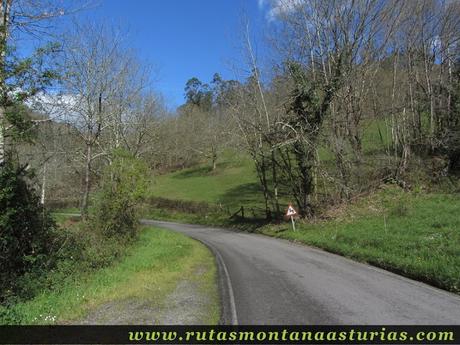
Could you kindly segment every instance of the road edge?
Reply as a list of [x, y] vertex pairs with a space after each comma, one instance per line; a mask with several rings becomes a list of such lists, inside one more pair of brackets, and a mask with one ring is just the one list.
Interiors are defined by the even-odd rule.
[[[238, 320], [233, 289], [229, 273], [225, 263], [220, 253], [209, 243], [201, 239], [199, 239], [189, 236], [190, 237], [206, 246], [211, 251], [215, 258], [218, 271], [218, 285], [221, 303], [221, 316], [219, 322], [222, 325], [238, 325]], [[144, 225], [156, 225], [154, 226], [162, 227], [162, 221], [158, 221], [146, 219], [142, 219], [140, 222]], [[165, 227], [162, 228], [173, 231], [175, 230]], [[165, 223], [170, 223], [166, 221]]]

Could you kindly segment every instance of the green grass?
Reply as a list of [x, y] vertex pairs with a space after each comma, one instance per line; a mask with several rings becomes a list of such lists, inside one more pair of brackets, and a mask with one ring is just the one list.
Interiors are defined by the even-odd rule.
[[80, 213], [80, 209], [76, 207], [67, 207], [69, 208], [65, 208], [59, 209], [60, 214], [61, 213], [66, 213], [71, 214]]
[[395, 188], [387, 188], [371, 197], [362, 200], [358, 203], [349, 207], [334, 220], [299, 224], [295, 233], [287, 223], [279, 226], [270, 225], [260, 229], [261, 233], [311, 245], [408, 276], [454, 292], [460, 292], [460, 195], [438, 194], [405, 193]]
[[[15, 304], [8, 312], [8, 316], [14, 315], [17, 321], [23, 324], [41, 324], [64, 323], [82, 319], [88, 312], [107, 302], [120, 301], [130, 299], [140, 299], [145, 301], [156, 308], [162, 308], [166, 296], [174, 290], [178, 282], [184, 279], [188, 279], [196, 282], [200, 290], [211, 299], [211, 305], [208, 315], [207, 324], [217, 324], [220, 314], [216, 281], [216, 271], [214, 258], [208, 249], [202, 244], [183, 235], [162, 229], [150, 227], [142, 230], [140, 237], [132, 247], [124, 258], [108, 267], [91, 273], [79, 274], [69, 277], [55, 291], [44, 291], [30, 301]], [[198, 269], [205, 272], [197, 278], [194, 273]], [[0, 324], [11, 323], [8, 319], [0, 320]]]
[[263, 196], [260, 189], [252, 161], [243, 155], [237, 157], [226, 155], [219, 162], [215, 171], [206, 163], [190, 168], [167, 174], [156, 177], [152, 195], [160, 197], [176, 200], [199, 201], [214, 204], [222, 204], [231, 208], [237, 208], [243, 205], [260, 205], [263, 201]]
[[[62, 224], [66, 222], [67, 221], [76, 221], [80, 218], [79, 217], [70, 215], [70, 213], [61, 211], [59, 209], [59, 212], [52, 212], [51, 215], [57, 224]], [[74, 213], [80, 213], [78, 212], [71, 212]]]
[[223, 227], [252, 232], [256, 231], [259, 228], [267, 223], [267, 221], [263, 219], [245, 218], [244, 221], [241, 217], [235, 218], [230, 218], [227, 214], [217, 213], [209, 213], [204, 216], [197, 214], [186, 213], [172, 210], [158, 209], [149, 209], [144, 215], [145, 218], [158, 220], [171, 221], [181, 223], [185, 223], [205, 225]]

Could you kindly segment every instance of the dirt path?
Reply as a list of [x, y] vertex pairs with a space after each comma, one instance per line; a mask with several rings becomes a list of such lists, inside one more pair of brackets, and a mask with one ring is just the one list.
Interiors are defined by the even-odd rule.
[[140, 325], [144, 324], [155, 325], [169, 325], [206, 324], [209, 319], [209, 311], [212, 307], [212, 298], [205, 293], [206, 289], [202, 289], [199, 285], [199, 277], [205, 272], [197, 270], [195, 276], [198, 279], [180, 281], [173, 292], [167, 296], [162, 305], [156, 305], [152, 302], [148, 300], [138, 299], [133, 298], [119, 301], [112, 301], [104, 304], [91, 311], [80, 323], [88, 325]]

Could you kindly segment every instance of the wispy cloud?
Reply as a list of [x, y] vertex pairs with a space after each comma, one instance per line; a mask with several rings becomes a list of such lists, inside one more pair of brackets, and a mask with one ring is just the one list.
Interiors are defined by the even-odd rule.
[[273, 21], [283, 15], [288, 14], [293, 12], [303, 4], [303, 0], [258, 0], [259, 8], [263, 10], [268, 6], [268, 10], [266, 16], [268, 21]]

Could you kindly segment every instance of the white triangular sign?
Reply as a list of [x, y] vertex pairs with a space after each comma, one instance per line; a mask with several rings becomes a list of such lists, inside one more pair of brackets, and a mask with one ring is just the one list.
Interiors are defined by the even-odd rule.
[[289, 205], [287, 211], [286, 215], [289, 216], [296, 215], [297, 213], [295, 209], [294, 209], [292, 205]]

